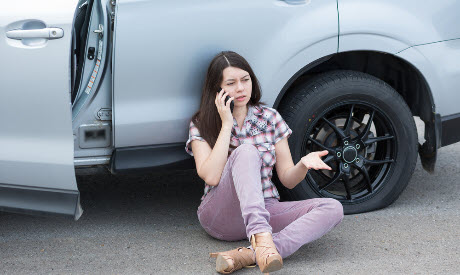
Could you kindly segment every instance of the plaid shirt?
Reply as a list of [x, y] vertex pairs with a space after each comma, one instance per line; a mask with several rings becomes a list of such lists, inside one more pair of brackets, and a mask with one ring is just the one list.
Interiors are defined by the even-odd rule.
[[[257, 148], [262, 159], [261, 174], [261, 181], [264, 198], [274, 197], [280, 199], [279, 193], [271, 180], [274, 165], [276, 161], [275, 144], [282, 139], [291, 135], [292, 131], [280, 115], [275, 109], [264, 106], [259, 107], [249, 105], [248, 113], [243, 123], [241, 131], [239, 130], [236, 119], [234, 118], [230, 144], [237, 146], [244, 144], [252, 144]], [[189, 138], [186, 143], [185, 149], [187, 153], [193, 156], [191, 148], [191, 140], [198, 140], [205, 141], [200, 135], [199, 131], [193, 122], [190, 122], [189, 131]], [[205, 184], [204, 194], [201, 199], [201, 201], [214, 186]], [[229, 154], [235, 149], [229, 148]]]

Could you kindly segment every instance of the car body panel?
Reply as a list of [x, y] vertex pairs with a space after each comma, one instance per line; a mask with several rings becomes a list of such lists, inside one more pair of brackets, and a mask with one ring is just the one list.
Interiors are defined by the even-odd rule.
[[[458, 13], [460, 9], [460, 2], [456, 0], [428, 1], [421, 2], [414, 0], [403, 1], [393, 0], [384, 1], [378, 0], [369, 0], [365, 1], [355, 0], [338, 0], [340, 27], [340, 51], [347, 51], [353, 49], [367, 49], [367, 43], [363, 43], [362, 38], [354, 39], [346, 38], [350, 35], [369, 35], [387, 37], [393, 40], [401, 42], [401, 46], [409, 45], [406, 47], [452, 39], [460, 38], [459, 18]], [[406, 49], [400, 47], [396, 52]]]
[[[338, 21], [336, 0], [310, 1], [303, 5], [289, 5], [282, 1], [255, 0], [251, 1], [197, 1], [181, 0], [176, 2], [138, 1], [117, 1], [114, 47], [114, 140], [115, 148], [181, 142], [186, 140], [190, 118], [199, 106], [202, 85], [208, 64], [215, 54], [223, 50], [233, 50], [246, 57], [257, 74], [263, 90], [262, 100], [269, 104], [274, 102], [279, 92], [290, 78], [308, 62], [316, 60], [318, 55], [335, 53], [337, 49]], [[318, 27], [322, 27], [322, 32], [315, 31]], [[316, 50], [309, 51], [310, 46]]]
[[[13, 203], [6, 197], [0, 197], [0, 208], [19, 211], [36, 210], [72, 215], [77, 219], [81, 213], [73, 163], [74, 157], [70, 99], [70, 55], [71, 33], [73, 15], [76, 5], [75, 1], [54, 1], [46, 0], [38, 2], [19, 0], [3, 6], [0, 12], [0, 34], [4, 37], [0, 42], [0, 51], [2, 55], [2, 65], [0, 69], [0, 81], [2, 85], [0, 96], [0, 124], [2, 128], [0, 135], [0, 188], [16, 193], [10, 190], [23, 190], [24, 196], [18, 195]], [[36, 28], [53, 27], [62, 29], [65, 35], [59, 39], [49, 40], [40, 38], [36, 39], [18, 40], [5, 37], [7, 31], [19, 29]], [[69, 194], [71, 200], [62, 200], [54, 206], [65, 206], [67, 210], [41, 208], [35, 209], [36, 204], [30, 201], [30, 194], [44, 194], [43, 199], [47, 198], [46, 194], [55, 192]]]
[[339, 41], [339, 52], [356, 51], [375, 51], [393, 54], [395, 54], [401, 51], [410, 47], [410, 45], [405, 42], [398, 40], [394, 38], [378, 34], [349, 34], [347, 35], [340, 36]]
[[397, 56], [407, 61], [416, 67], [425, 78], [432, 92], [437, 113], [444, 116], [460, 113], [459, 103], [460, 101], [460, 68], [459, 64], [460, 56], [460, 39], [456, 39], [442, 42], [411, 47], [397, 54]]

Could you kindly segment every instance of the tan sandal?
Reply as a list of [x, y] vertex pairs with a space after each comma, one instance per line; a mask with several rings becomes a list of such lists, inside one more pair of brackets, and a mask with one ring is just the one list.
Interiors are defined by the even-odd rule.
[[255, 234], [251, 236], [251, 243], [252, 247], [255, 251], [257, 264], [259, 265], [260, 270], [264, 273], [272, 272], [277, 271], [281, 269], [283, 265], [283, 261], [281, 256], [277, 250], [270, 233], [258, 233], [260, 234]]
[[[216, 258], [216, 271], [225, 274], [229, 274], [244, 267], [255, 267], [254, 251], [249, 248], [243, 247], [239, 247], [229, 251], [222, 252], [210, 253], [210, 257]], [[233, 263], [230, 261], [233, 260]]]

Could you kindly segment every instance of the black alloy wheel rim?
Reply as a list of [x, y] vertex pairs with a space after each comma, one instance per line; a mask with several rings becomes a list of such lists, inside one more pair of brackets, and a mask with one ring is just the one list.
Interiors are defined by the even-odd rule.
[[333, 171], [310, 169], [305, 178], [308, 185], [318, 196], [334, 198], [345, 204], [354, 204], [371, 198], [382, 188], [394, 169], [397, 145], [397, 140], [393, 125], [386, 115], [376, 107], [362, 101], [351, 101], [337, 104], [329, 108], [317, 117], [312, 117], [313, 122], [307, 130], [301, 149], [302, 156], [314, 151], [328, 150], [329, 154], [322, 160], [331, 167]]

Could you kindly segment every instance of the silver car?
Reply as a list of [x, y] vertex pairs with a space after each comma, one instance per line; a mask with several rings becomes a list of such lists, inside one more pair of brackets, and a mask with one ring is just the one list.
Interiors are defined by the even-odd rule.
[[[345, 0], [231, 0], [227, 1], [201, 0], [156, 1], [152, 0], [41, 0], [16, 0], [5, 3], [0, 11], [0, 84], [0, 209], [5, 211], [71, 215], [77, 220], [82, 214], [75, 174], [108, 171], [115, 173], [153, 169], [194, 169], [194, 163], [184, 150], [190, 117], [198, 108], [206, 68], [213, 56], [224, 49], [238, 52], [250, 62], [260, 80], [263, 93], [262, 100], [279, 111], [293, 131], [289, 144], [295, 163], [310, 151], [327, 149], [330, 153], [325, 160], [334, 171], [311, 171], [299, 185], [289, 191], [280, 185], [275, 174], [273, 180], [285, 200], [319, 197], [332, 197], [342, 202], [346, 213], [359, 213], [384, 207], [394, 202], [408, 183], [419, 155], [425, 170], [434, 171], [437, 149], [460, 140], [460, 1], [452, 0], [433, 1]], [[425, 122], [424, 144], [418, 143], [414, 115]]]

